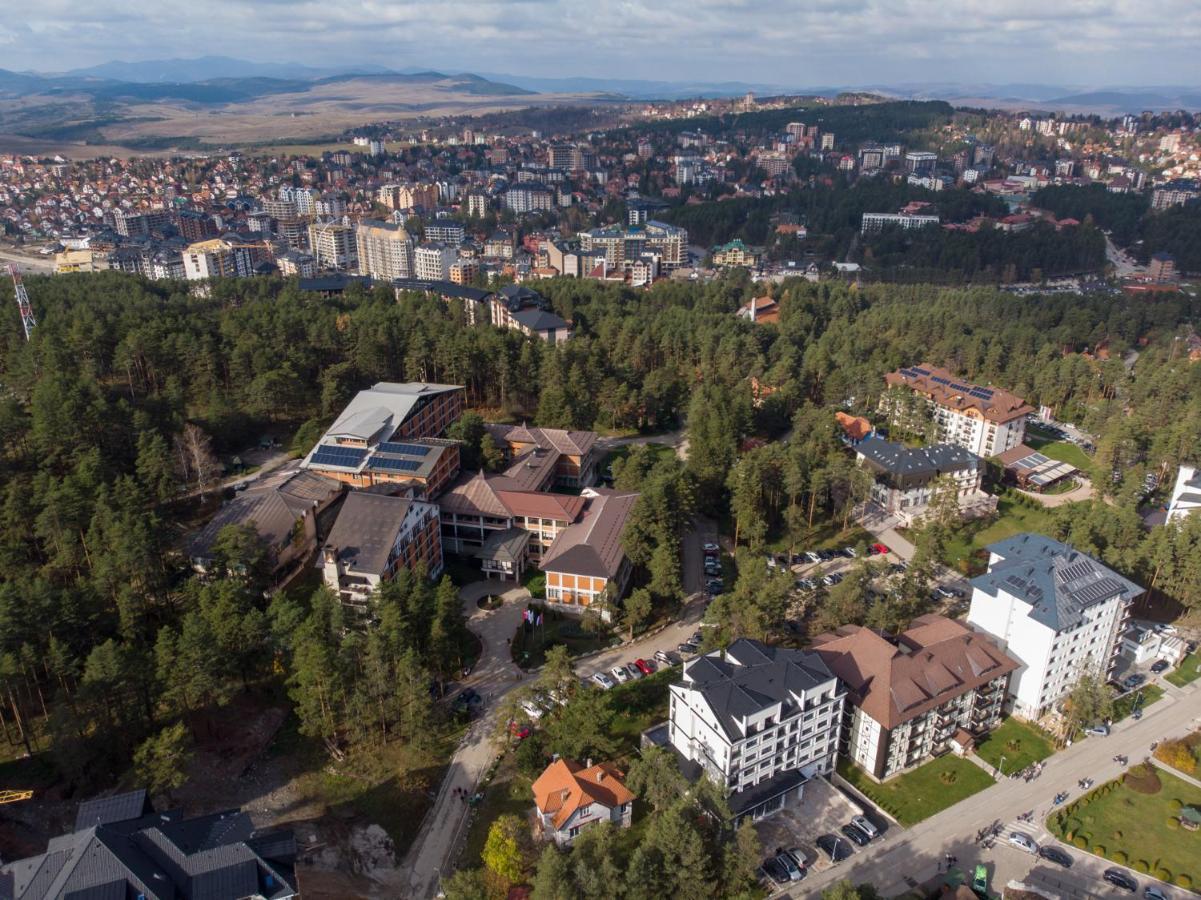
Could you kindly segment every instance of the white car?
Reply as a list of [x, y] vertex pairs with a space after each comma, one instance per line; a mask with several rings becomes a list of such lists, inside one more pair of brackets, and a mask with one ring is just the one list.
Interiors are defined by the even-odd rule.
[[858, 828], [870, 839], [875, 839], [879, 833], [877, 828], [866, 817], [859, 815], [851, 817], [851, 824]]
[[1030, 837], [1023, 833], [1019, 832], [1013, 832], [1009, 835], [1008, 840], [1011, 845], [1030, 853], [1037, 854], [1038, 850], [1038, 846]]
[[631, 679], [636, 680], [643, 677], [643, 673], [638, 667], [631, 663], [626, 666], [626, 670], [631, 678]]
[[541, 718], [544, 713], [543, 709], [537, 704], [531, 700], [525, 700], [520, 705], [522, 710], [528, 715], [531, 720], [536, 721]]
[[592, 677], [592, 681], [602, 689], [605, 690], [609, 690], [615, 686], [615, 681], [606, 674], [602, 672], [597, 672]]
[[618, 683], [624, 683], [630, 680], [630, 675], [627, 669], [623, 666], [616, 666], [611, 670], [611, 674]]

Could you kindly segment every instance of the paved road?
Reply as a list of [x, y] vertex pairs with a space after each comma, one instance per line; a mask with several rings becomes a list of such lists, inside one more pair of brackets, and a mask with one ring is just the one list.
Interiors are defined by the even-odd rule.
[[1091, 481], [1085, 477], [1077, 476], [1078, 486], [1071, 491], [1060, 494], [1043, 494], [1021, 490], [1017, 492], [1028, 497], [1048, 508], [1054, 508], [1069, 503], [1090, 500], [1094, 495], [1094, 490]]
[[[52, 274], [54, 270], [54, 256], [32, 256], [14, 251], [6, 248], [0, 248], [0, 264], [15, 263], [20, 271], [31, 274]], [[5, 268], [3, 276], [7, 277], [7, 272]]]
[[618, 438], [610, 437], [602, 437], [596, 442], [602, 452], [607, 452], [618, 447], [651, 444], [660, 444], [672, 447], [680, 459], [686, 460], [688, 452], [688, 441], [686, 430], [682, 428], [675, 431], [657, 434]]
[[[1111, 758], [1124, 753], [1133, 763], [1146, 757], [1151, 742], [1185, 735], [1201, 723], [1201, 688], [1196, 684], [1182, 690], [1165, 683], [1165, 697], [1148, 708], [1139, 722], [1128, 720], [1117, 724], [1109, 737], [1086, 739], [1048, 759], [1042, 777], [1030, 783], [1008, 778], [909, 829], [892, 828], [879, 842], [859, 851], [851, 859], [822, 873], [815, 873], [794, 896], [809, 897], [844, 877], [855, 883], [872, 883], [886, 896], [897, 896], [916, 884], [938, 876], [944, 853], [957, 855], [960, 867], [970, 871], [982, 854], [972, 841], [977, 832], [1000, 822], [1008, 831], [1021, 829], [1039, 842], [1051, 840], [1040, 824], [1052, 808], [1051, 800], [1058, 791], [1067, 791], [1072, 799], [1079, 795], [1077, 780], [1089, 776], [1099, 784], [1118, 776], [1122, 770]], [[1044, 864], [1032, 865], [1033, 869], [1054, 875], [1085, 890], [1088, 896], [1118, 896], [1099, 881], [1099, 873], [1112, 864], [1094, 860], [1075, 848], [1068, 848], [1077, 863], [1068, 874]], [[1033, 809], [1035, 825], [1015, 826], [1018, 816]], [[997, 843], [992, 852], [994, 858], [1010, 858], [1011, 851]], [[1185, 892], [1173, 887], [1169, 894], [1180, 898]], [[1033, 857], [1017, 857], [1022, 864], [1035, 862]], [[1142, 886], [1151, 880], [1146, 876], [1135, 875]]]

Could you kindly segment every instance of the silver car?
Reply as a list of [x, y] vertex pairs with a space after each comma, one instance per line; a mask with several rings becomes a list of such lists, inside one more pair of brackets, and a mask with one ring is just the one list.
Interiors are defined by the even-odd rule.
[[1030, 853], [1037, 854], [1038, 850], [1038, 846], [1030, 837], [1023, 833], [1019, 832], [1012, 832], [1009, 836], [1008, 840], [1011, 845]]
[[851, 823], [864, 833], [870, 839], [875, 839], [879, 834], [878, 829], [866, 817], [859, 815], [851, 817]]

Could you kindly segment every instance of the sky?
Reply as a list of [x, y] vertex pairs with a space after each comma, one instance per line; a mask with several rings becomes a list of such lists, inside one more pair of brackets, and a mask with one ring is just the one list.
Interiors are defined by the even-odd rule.
[[388, 66], [549, 76], [655, 79], [669, 81], [744, 81], [798, 87], [937, 82], [974, 83], [1045, 83], [1086, 86], [1201, 85], [1201, 2], [1194, 0], [699, 0], [210, 0], [41, 0], [21, 6], [21, 15], [0, 16], [0, 69], [60, 71], [111, 61], [223, 55], [265, 62], [291, 62], [327, 68], [362, 61]]

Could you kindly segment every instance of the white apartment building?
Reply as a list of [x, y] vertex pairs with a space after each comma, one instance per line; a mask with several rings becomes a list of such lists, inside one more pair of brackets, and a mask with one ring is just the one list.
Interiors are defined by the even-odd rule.
[[340, 271], [348, 271], [357, 267], [358, 261], [355, 231], [351, 226], [337, 223], [323, 223], [315, 222], [308, 225], [309, 247], [319, 269], [330, 269]]
[[889, 514], [897, 517], [905, 527], [910, 527], [924, 515], [931, 501], [939, 479], [951, 478], [956, 486], [958, 509], [965, 518], [989, 514], [996, 508], [997, 499], [982, 490], [982, 473], [979, 456], [964, 448], [950, 443], [914, 448], [870, 436], [855, 447], [857, 462], [871, 472], [874, 479], [870, 496], [873, 503]]
[[898, 225], [905, 229], [918, 229], [931, 225], [938, 225], [941, 219], [936, 215], [930, 215], [899, 213], [863, 213], [861, 221], [861, 234], [868, 234], [878, 233], [888, 226]]
[[705, 773], [729, 790], [728, 802], [736, 824], [747, 817], [756, 820], [775, 812], [802, 793], [804, 783], [812, 776], [828, 773], [834, 768], [845, 690], [823, 660], [814, 652], [768, 646], [756, 640], [739, 639], [726, 648], [686, 662], [681, 683], [670, 686], [670, 709], [667, 740], [695, 776]]
[[1201, 510], [1201, 473], [1195, 466], [1181, 465], [1178, 470], [1177, 476], [1168, 506], [1167, 515], [1167, 522], [1178, 521], [1191, 514]]
[[413, 243], [407, 232], [402, 226], [375, 220], [362, 220], [356, 228], [356, 247], [359, 273], [378, 279], [389, 281], [399, 278], [409, 278], [413, 276]]
[[415, 278], [423, 280], [438, 281], [448, 280], [450, 267], [457, 261], [457, 254], [455, 250], [443, 244], [419, 244], [414, 251]]
[[[965, 448], [983, 458], [996, 456], [1023, 443], [1028, 416], [1035, 411], [1024, 399], [1004, 390], [979, 386], [958, 378], [945, 369], [925, 363], [902, 369], [884, 376], [889, 388], [904, 387], [924, 398], [929, 405], [937, 430], [937, 440]], [[881, 406], [885, 407], [889, 404], [886, 397]]]
[[991, 545], [988, 573], [975, 578], [967, 624], [994, 637], [1020, 664], [1009, 685], [1015, 714], [1034, 721], [1055, 708], [1069, 693], [1083, 671], [1094, 669], [1107, 678], [1115, 665], [1129, 617], [1129, 607], [1144, 590], [1090, 556], [1045, 536], [1024, 533]]

